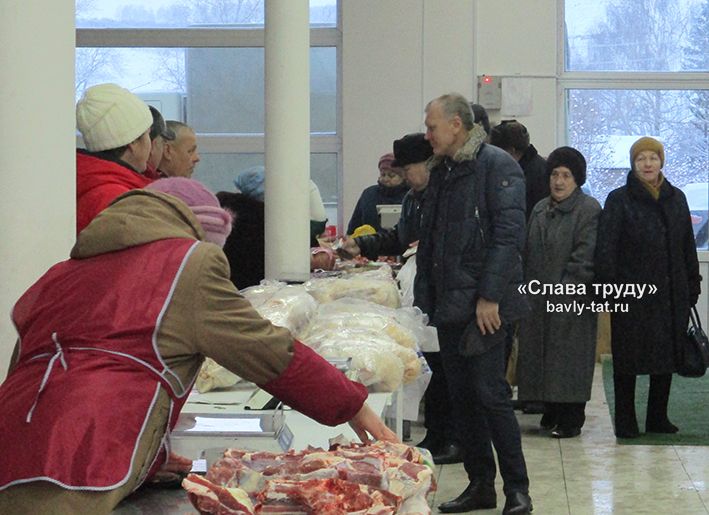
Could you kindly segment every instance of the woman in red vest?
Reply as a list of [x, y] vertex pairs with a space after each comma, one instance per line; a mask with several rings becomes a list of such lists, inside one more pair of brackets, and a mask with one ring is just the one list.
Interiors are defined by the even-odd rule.
[[166, 464], [169, 434], [190, 391], [205, 355], [247, 380], [252, 381], [293, 408], [327, 425], [349, 422], [360, 437], [397, 441], [395, 436], [365, 403], [365, 387], [348, 379], [284, 329], [262, 319], [230, 282], [228, 262], [221, 248], [231, 226], [231, 216], [219, 207], [218, 199], [197, 182], [183, 177], [158, 180], [148, 189], [133, 190], [119, 197], [79, 235], [70, 259], [54, 266], [21, 296], [11, 314], [19, 335], [8, 376], [0, 388], [3, 415], [0, 419], [0, 513], [107, 513]]

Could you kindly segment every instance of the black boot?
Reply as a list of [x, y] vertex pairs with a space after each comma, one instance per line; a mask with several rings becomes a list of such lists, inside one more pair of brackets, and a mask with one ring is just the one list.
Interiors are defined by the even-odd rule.
[[514, 492], [506, 497], [506, 502], [502, 512], [503, 515], [529, 515], [533, 510], [532, 500], [528, 494], [521, 492]]
[[661, 375], [650, 375], [650, 382], [646, 421], [646, 432], [653, 433], [663, 433], [670, 434], [678, 432], [679, 428], [670, 422], [667, 416], [667, 410], [672, 378], [672, 374], [663, 374]]
[[484, 509], [491, 509], [496, 508], [496, 495], [494, 483], [486, 483], [482, 481], [472, 481], [460, 496], [450, 501], [441, 504], [437, 507], [441, 513], [458, 513]]
[[532, 498], [523, 492], [515, 492], [507, 496], [507, 500], [505, 502], [505, 506], [502, 510], [502, 515], [529, 515], [534, 508], [532, 506]]
[[445, 443], [445, 439], [443, 435], [437, 432], [428, 430], [423, 440], [416, 445], [416, 447], [427, 449], [433, 454], [437, 454], [440, 453]]
[[463, 452], [461, 447], [456, 442], [452, 442], [443, 445], [437, 453], [432, 453], [434, 464], [439, 465], [461, 463], [463, 460]]
[[635, 438], [639, 436], [639, 432], [635, 408], [635, 395], [636, 375], [630, 375], [614, 374], [613, 378], [614, 382], [615, 406], [615, 434], [617, 438]]

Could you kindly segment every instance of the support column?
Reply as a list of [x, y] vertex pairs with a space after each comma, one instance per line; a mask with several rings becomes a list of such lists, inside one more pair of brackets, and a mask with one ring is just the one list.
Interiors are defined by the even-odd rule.
[[75, 237], [75, 177], [74, 50], [75, 41], [74, 0], [2, 0], [0, 7], [0, 68], [2, 75], [0, 82], [0, 174], [2, 181], [0, 207], [0, 326], [0, 382], [4, 379], [17, 334], [10, 320], [10, 312], [17, 298], [54, 263], [67, 258]]
[[265, 278], [289, 281], [305, 281], [310, 277], [309, 235], [310, 125], [309, 56], [309, 0], [266, 0], [265, 5], [265, 234]]

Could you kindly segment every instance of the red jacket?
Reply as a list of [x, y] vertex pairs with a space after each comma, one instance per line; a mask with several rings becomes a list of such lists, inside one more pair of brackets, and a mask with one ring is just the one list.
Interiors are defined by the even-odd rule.
[[143, 188], [149, 184], [152, 180], [118, 163], [96, 157], [77, 150], [76, 168], [77, 172], [77, 234], [82, 230], [105, 208], [118, 196], [131, 190]]

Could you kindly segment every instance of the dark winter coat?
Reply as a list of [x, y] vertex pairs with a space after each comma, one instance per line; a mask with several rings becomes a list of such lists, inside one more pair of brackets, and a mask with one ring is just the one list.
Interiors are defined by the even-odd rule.
[[528, 221], [532, 211], [537, 203], [550, 195], [550, 187], [549, 176], [546, 170], [546, 163], [545, 159], [541, 157], [535, 147], [531, 143], [527, 149], [519, 160], [519, 163], [524, 173], [526, 189], [526, 216]]
[[401, 213], [397, 225], [391, 229], [383, 229], [376, 234], [357, 237], [355, 241], [359, 247], [362, 255], [370, 259], [375, 259], [381, 255], [390, 256], [402, 254], [412, 242], [419, 240], [422, 199], [425, 191], [415, 191], [411, 189], [403, 199]]
[[372, 226], [377, 232], [381, 230], [380, 218], [376, 208], [377, 205], [400, 205], [409, 188], [406, 184], [394, 187], [385, 187], [379, 184], [376, 184], [365, 189], [362, 193], [356, 205], [348, 225], [347, 234], [352, 234], [359, 226], [367, 224]]
[[264, 203], [241, 193], [223, 192], [218, 192], [217, 196], [222, 207], [228, 209], [235, 214], [235, 219], [230, 233], [223, 248], [230, 265], [230, 277], [235, 286], [240, 289], [259, 284], [264, 277], [265, 250]]
[[[518, 397], [522, 400], [552, 402], [587, 402], [590, 398], [595, 361], [597, 313], [590, 310], [590, 295], [537, 295], [528, 296], [533, 313], [520, 324], [519, 341], [519, 354], [517, 365]], [[593, 279], [593, 265], [598, 223], [601, 208], [598, 202], [577, 188], [568, 198], [555, 205], [548, 196], [535, 206], [530, 217], [525, 255], [525, 282], [535, 280], [545, 284], [590, 285]], [[548, 304], [577, 307], [580, 303], [586, 307], [580, 315], [576, 312], [550, 312]]]
[[482, 143], [487, 135], [477, 124], [470, 132], [469, 139], [452, 159], [433, 158], [429, 163], [431, 173], [422, 211], [421, 234], [417, 255], [417, 273], [414, 286], [415, 304], [430, 316], [433, 326], [468, 326], [464, 339], [470, 339], [466, 353], [482, 353], [500, 338], [480, 338], [475, 323], [477, 302], [480, 297], [499, 303], [500, 317], [506, 322], [517, 320], [527, 312], [526, 302], [517, 289], [522, 280], [521, 254], [525, 239], [525, 191], [522, 171], [516, 161], [507, 153], [496, 147]]
[[[676, 372], [676, 358], [680, 344], [686, 333], [690, 307], [696, 303], [700, 292], [700, 280], [698, 261], [688, 205], [684, 193], [665, 180], [661, 186], [659, 200], [655, 200], [632, 171], [628, 175], [627, 184], [609, 193], [600, 219], [596, 255], [596, 283], [629, 284], [650, 284], [657, 287], [657, 292], [638, 299], [627, 297], [614, 302], [627, 303], [627, 312], [611, 313], [612, 352], [615, 372], [622, 374], [665, 374]], [[606, 298], [613, 306], [614, 300]]]

